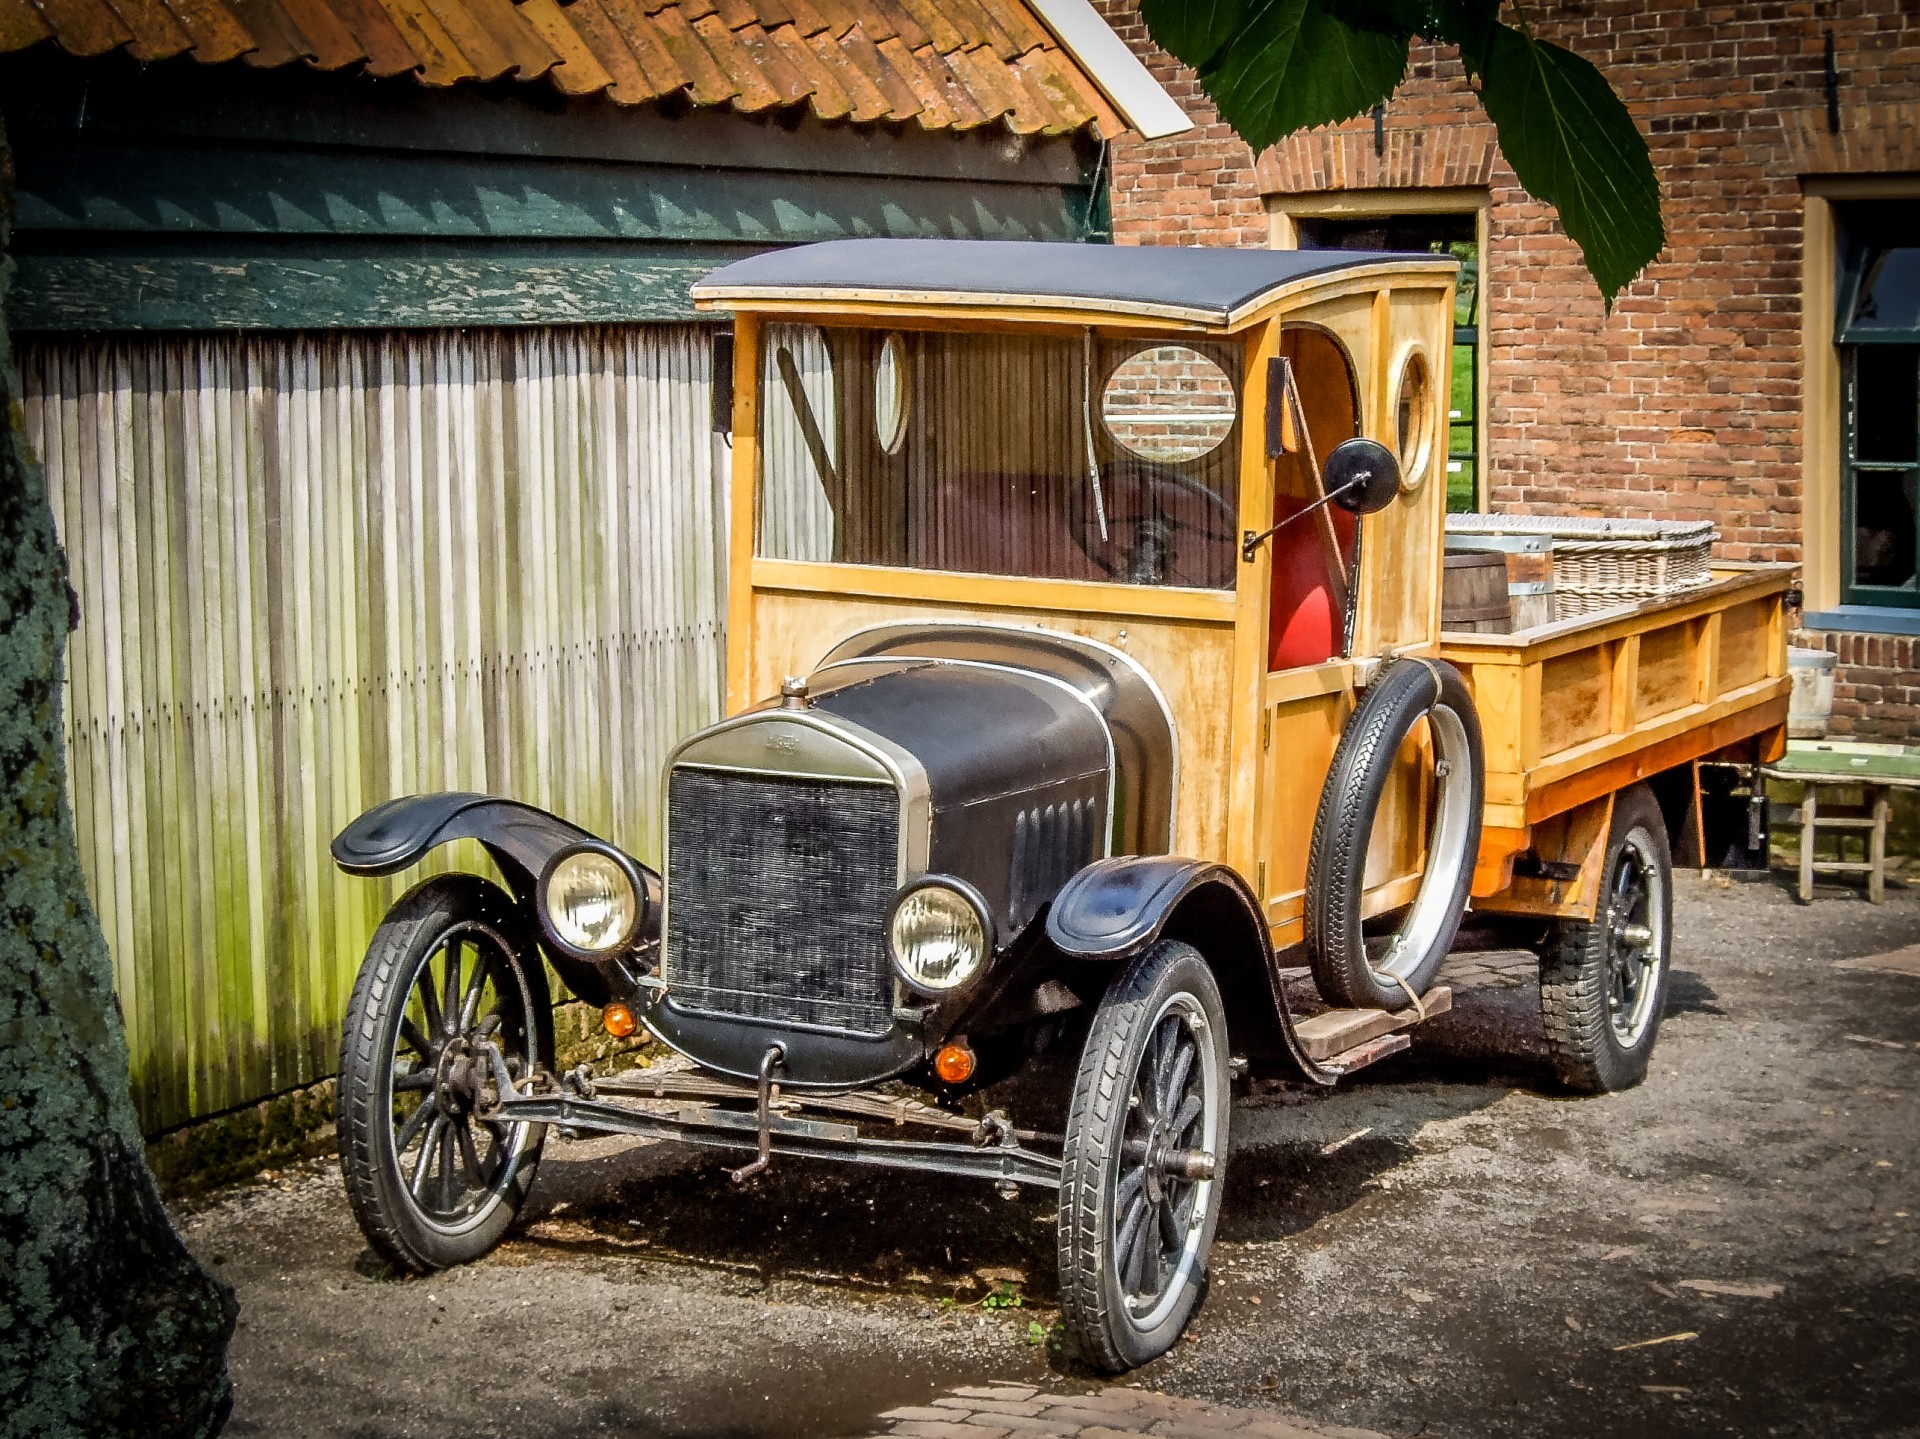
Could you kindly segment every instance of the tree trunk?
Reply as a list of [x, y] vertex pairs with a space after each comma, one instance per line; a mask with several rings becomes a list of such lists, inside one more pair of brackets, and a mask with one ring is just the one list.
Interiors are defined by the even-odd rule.
[[218, 1432], [232, 1404], [224, 1357], [237, 1312], [231, 1292], [194, 1262], [171, 1225], [147, 1165], [131, 1098], [128, 1053], [105, 941], [86, 892], [67, 795], [61, 711], [64, 648], [76, 608], [56, 534], [44, 476], [28, 449], [4, 310], [13, 267], [7, 255], [12, 193], [11, 155], [0, 127], [0, 1436], [202, 1436]]

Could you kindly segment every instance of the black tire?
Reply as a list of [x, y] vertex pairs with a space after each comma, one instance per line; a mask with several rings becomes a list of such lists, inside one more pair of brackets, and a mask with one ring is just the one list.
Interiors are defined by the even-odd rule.
[[[1458, 670], [1443, 662], [1403, 660], [1390, 663], [1375, 679], [1341, 735], [1317, 810], [1308, 864], [1305, 937], [1313, 975], [1324, 998], [1335, 1006], [1399, 1009], [1427, 988], [1453, 943], [1468, 899], [1479, 840], [1484, 789], [1484, 762], [1480, 727], [1471, 696]], [[1369, 958], [1361, 915], [1370, 834], [1399, 752], [1423, 719], [1430, 721], [1434, 740], [1437, 798], [1428, 846], [1428, 870], [1401, 926], [1380, 956]]]
[[[1117, 1374], [1157, 1358], [1177, 1340], [1206, 1290], [1206, 1270], [1223, 1191], [1230, 1099], [1226, 1020], [1215, 979], [1199, 952], [1186, 944], [1163, 940], [1133, 960], [1101, 1000], [1082, 1053], [1069, 1109], [1057, 1224], [1062, 1319], [1068, 1351], [1093, 1369]], [[1174, 1174], [1163, 1161], [1199, 1151], [1212, 1155], [1210, 1177]]]
[[1593, 921], [1557, 921], [1541, 946], [1541, 1000], [1548, 1047], [1557, 1078], [1572, 1091], [1594, 1094], [1630, 1088], [1645, 1079], [1667, 996], [1672, 934], [1672, 883], [1669, 844], [1662, 813], [1650, 788], [1637, 783], [1617, 795], [1610, 827], [1598, 907]]
[[[526, 1200], [544, 1141], [544, 1126], [480, 1122], [470, 1110], [493, 1079], [481, 1045], [497, 1044], [515, 1080], [552, 1063], [552, 1005], [535, 941], [525, 917], [503, 890], [475, 875], [434, 876], [413, 888], [391, 908], [373, 937], [349, 1002], [343, 1035], [336, 1103], [338, 1144], [350, 1207], [370, 1244], [400, 1270], [424, 1273], [475, 1260], [499, 1242]], [[406, 1158], [417, 1140], [411, 1170]], [[458, 994], [460, 1014], [448, 1000]]]

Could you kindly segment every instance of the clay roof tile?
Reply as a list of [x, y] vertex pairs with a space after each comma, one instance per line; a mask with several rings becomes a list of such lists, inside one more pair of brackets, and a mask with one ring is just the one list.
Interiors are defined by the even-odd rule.
[[736, 108], [751, 113], [783, 103], [783, 97], [769, 82], [733, 30], [729, 29], [718, 14], [709, 14], [695, 23], [693, 28], [706, 50], [734, 86]]
[[626, 41], [620, 27], [600, 0], [575, 0], [563, 13], [566, 19], [582, 37], [594, 59], [612, 77], [607, 96], [618, 103], [635, 104], [657, 98], [668, 90], [678, 88], [677, 84], [661, 85], [647, 71]]
[[336, 16], [351, 33], [367, 59], [368, 74], [382, 78], [408, 73], [418, 68], [418, 59], [387, 11], [375, 0], [318, 0]]
[[566, 94], [594, 94], [616, 85], [615, 78], [596, 55], [587, 38], [561, 9], [556, 0], [519, 0], [519, 14], [554, 52], [557, 60], [549, 74], [553, 83]]
[[108, 4], [133, 36], [126, 48], [135, 58], [148, 62], [176, 55], [192, 47], [192, 39], [160, 0], [107, 0]]
[[1121, 123], [1088, 74], [1050, 36], [1023, 0], [0, 0], [0, 54], [52, 40], [74, 55], [91, 56], [122, 48], [146, 63], [186, 53], [205, 63], [241, 57], [259, 69], [304, 61], [329, 72], [362, 65], [376, 78], [412, 73], [426, 86], [539, 76], [570, 96], [600, 93], [623, 105], [683, 92], [699, 105], [727, 105], [747, 113], [806, 102], [820, 119], [912, 121], [926, 129], [968, 129], [1000, 119], [1018, 133], [1063, 133], [1091, 124], [1110, 136]]
[[53, 31], [60, 46], [72, 54], [86, 56], [101, 54], [129, 43], [133, 38], [132, 32], [104, 0], [38, 0], [40, 10]]
[[0, 53], [11, 53], [53, 37], [54, 31], [30, 0], [0, 0]]

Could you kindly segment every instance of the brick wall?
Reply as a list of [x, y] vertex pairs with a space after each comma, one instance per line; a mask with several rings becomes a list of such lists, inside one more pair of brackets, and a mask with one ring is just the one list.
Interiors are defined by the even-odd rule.
[[[1669, 245], [1609, 314], [1555, 217], [1517, 188], [1452, 52], [1416, 46], [1409, 78], [1386, 110], [1385, 154], [1377, 154], [1371, 119], [1293, 137], [1257, 160], [1221, 126], [1188, 74], [1149, 44], [1132, 0], [1095, 1], [1200, 126], [1168, 141], [1116, 144], [1113, 189], [1115, 239], [1122, 243], [1267, 244], [1266, 197], [1348, 189], [1471, 186], [1490, 196], [1490, 239], [1483, 261], [1483, 309], [1489, 366], [1486, 498], [1493, 509], [1713, 519], [1722, 559], [1798, 560], [1801, 540], [1801, 175], [1920, 172], [1920, 7], [1908, 0], [1839, 0], [1657, 7], [1640, 0], [1541, 0], [1526, 12], [1536, 34], [1565, 43], [1603, 68], [1648, 134], [1664, 195]], [[1858, 679], [1861, 725], [1920, 735], [1910, 716], [1896, 721], [1887, 682]], [[1822, 55], [1830, 27], [1842, 75], [1840, 135], [1828, 134]], [[1849, 674], [1895, 674], [1863, 659]]]

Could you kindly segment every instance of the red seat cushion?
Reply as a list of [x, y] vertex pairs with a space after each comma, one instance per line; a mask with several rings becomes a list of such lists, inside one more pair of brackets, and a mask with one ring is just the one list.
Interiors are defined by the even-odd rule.
[[[1343, 649], [1345, 616], [1336, 611], [1317, 519], [1302, 519], [1274, 535], [1272, 598], [1270, 617], [1270, 670], [1282, 670], [1324, 663]], [[1356, 517], [1337, 509], [1333, 511], [1334, 528], [1344, 553], [1351, 558]], [[1276, 518], [1304, 509], [1304, 502], [1282, 498], [1276, 505]]]

